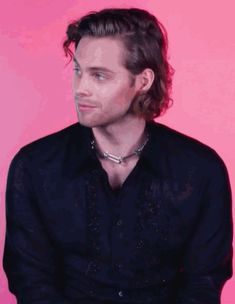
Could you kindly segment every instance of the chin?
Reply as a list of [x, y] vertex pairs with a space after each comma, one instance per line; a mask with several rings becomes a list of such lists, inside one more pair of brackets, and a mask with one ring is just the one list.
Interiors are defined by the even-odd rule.
[[110, 117], [90, 117], [90, 118], [78, 115], [78, 122], [82, 125], [86, 127], [93, 128], [106, 128], [109, 126], [110, 126], [122, 123], [124, 117], [128, 118], [125, 116], [127, 115], [118, 115]]
[[91, 128], [98, 127], [102, 126], [102, 123], [101, 122], [90, 119], [80, 119], [82, 118], [78, 119], [78, 122], [83, 126]]
[[91, 128], [94, 127], [94, 123], [93, 125], [92, 121], [88, 121], [90, 122], [82, 120], [78, 120], [79, 124], [81, 124], [83, 126]]

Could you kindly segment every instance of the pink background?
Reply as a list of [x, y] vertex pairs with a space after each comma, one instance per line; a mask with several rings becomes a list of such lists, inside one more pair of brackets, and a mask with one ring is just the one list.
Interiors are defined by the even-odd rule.
[[[0, 156], [0, 258], [2, 259], [3, 248], [5, 233], [5, 204], [4, 200], [6, 176], [10, 161], [19, 148], [33, 140], [58, 130], [77, 121], [71, 90], [72, 65], [65, 66], [66, 61], [61, 47], [68, 22], [91, 10], [97, 10], [108, 6], [123, 7], [135, 6], [146, 9], [155, 14], [167, 29], [170, 43], [169, 48], [170, 61], [176, 71], [174, 79], [173, 93], [174, 105], [163, 117], [158, 120], [209, 145], [217, 151], [226, 163], [229, 172], [232, 188], [235, 180], [235, 147], [234, 142], [235, 125], [235, 53], [234, 14], [235, 6], [233, 0], [216, 1], [212, 0], [205, 0], [190, 1], [186, 0], [142, 1], [83, 1], [67, 0], [61, 1], [41, 0], [37, 1], [27, 0], [12, 0], [1, 5], [0, 18], [0, 64], [1, 82], [0, 99], [1, 103], [0, 120], [1, 151]], [[6, 277], [0, 266], [0, 304], [16, 304], [15, 298], [8, 292]], [[235, 303], [235, 281], [233, 277], [225, 285], [222, 296], [222, 304]]]

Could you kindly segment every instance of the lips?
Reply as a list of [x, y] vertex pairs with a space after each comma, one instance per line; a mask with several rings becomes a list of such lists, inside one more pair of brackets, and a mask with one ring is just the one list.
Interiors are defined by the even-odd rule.
[[79, 103], [78, 106], [78, 110], [81, 111], [88, 111], [96, 108], [96, 106], [91, 104]]
[[78, 107], [91, 108], [95, 108], [96, 106], [89, 104], [84, 104], [80, 103], [79, 102]]

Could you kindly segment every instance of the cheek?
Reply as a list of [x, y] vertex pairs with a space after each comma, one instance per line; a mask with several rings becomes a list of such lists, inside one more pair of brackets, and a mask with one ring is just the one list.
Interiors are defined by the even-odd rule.
[[73, 93], [75, 93], [77, 85], [76, 87], [76, 81], [73, 77], [72, 84], [72, 89]]
[[111, 101], [114, 103], [112, 104], [123, 104], [127, 103], [132, 95], [132, 92], [129, 87], [122, 85], [124, 84], [120, 85], [119, 83], [114, 83], [116, 84], [105, 85], [97, 89], [97, 95], [101, 101], [101, 104], [103, 100], [103, 102], [107, 103]]

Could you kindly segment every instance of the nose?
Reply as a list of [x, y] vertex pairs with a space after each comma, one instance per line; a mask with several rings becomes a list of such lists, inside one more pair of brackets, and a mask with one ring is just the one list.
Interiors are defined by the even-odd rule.
[[87, 78], [84, 74], [83, 76], [80, 75], [79, 77], [75, 77], [74, 80], [74, 85], [73, 83], [74, 88], [74, 92], [75, 96], [80, 97], [86, 96], [90, 96], [91, 94], [89, 83], [88, 76]]

